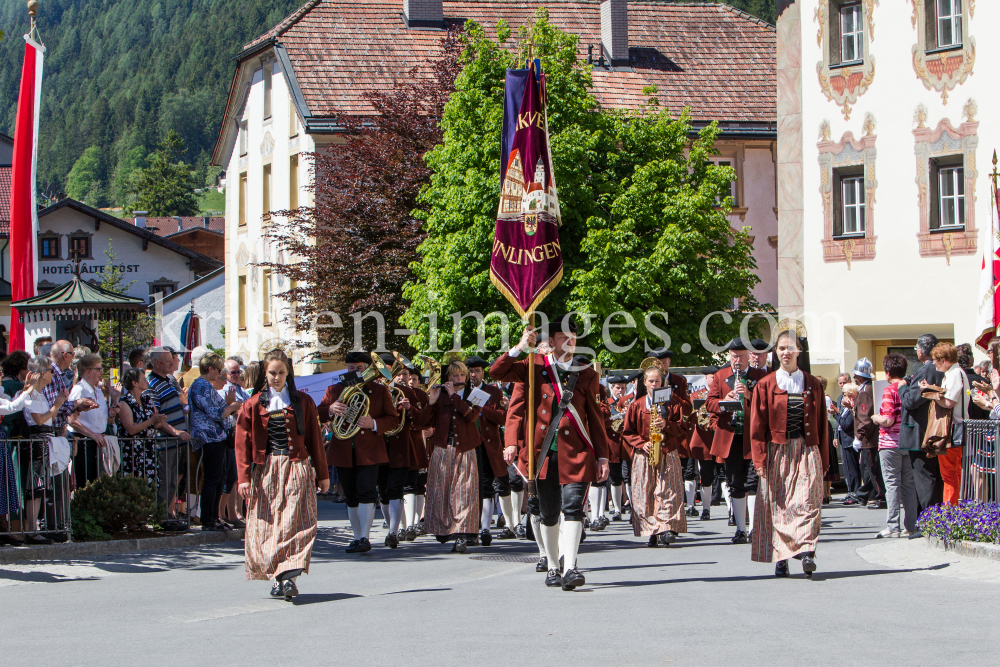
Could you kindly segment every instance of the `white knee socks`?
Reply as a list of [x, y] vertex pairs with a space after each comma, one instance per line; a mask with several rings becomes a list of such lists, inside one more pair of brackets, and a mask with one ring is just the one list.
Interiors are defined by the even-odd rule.
[[361, 535], [361, 525], [359, 515], [359, 508], [348, 507], [348, 516], [352, 531], [354, 540], [360, 539]]
[[728, 509], [731, 513], [732, 509], [732, 506], [730, 493], [728, 485], [724, 480], [721, 484], [722, 493]]
[[394, 533], [398, 531], [403, 512], [403, 500], [391, 500], [389, 504], [389, 532]]
[[519, 520], [519, 516], [515, 515], [513, 509], [511, 496], [500, 496], [499, 499], [500, 508], [505, 519], [507, 528], [512, 531]]
[[696, 481], [692, 480], [684, 480], [684, 486], [686, 495], [687, 507], [693, 507], [695, 503], [695, 497], [697, 488]]
[[531, 520], [532, 529], [539, 552], [539, 557], [547, 557], [547, 553], [545, 548], [544, 535], [542, 531], [543, 526], [540, 521], [540, 517], [533, 514], [528, 514], [530, 522]]
[[423, 518], [423, 514], [425, 497], [424, 495], [417, 495], [415, 498], [415, 522], [420, 520]]
[[598, 510], [600, 499], [600, 488], [595, 485], [591, 485], [588, 495], [590, 506], [589, 518], [592, 523], [596, 521], [598, 517]]
[[493, 498], [484, 499], [482, 503], [481, 520], [481, 530], [489, 530], [492, 521], [493, 509]]
[[369, 538], [374, 519], [375, 511], [375, 504], [360, 504], [358, 508], [358, 514], [360, 522], [361, 537], [367, 539]]
[[741, 532], [746, 532], [746, 514], [747, 502], [746, 498], [732, 498], [731, 501], [733, 514], [737, 530]]
[[416, 496], [412, 494], [404, 495], [403, 504], [404, 502], [405, 529], [415, 525], [415, 519], [416, 511], [415, 500]]
[[576, 567], [577, 556], [584, 525], [579, 521], [567, 521], [563, 522], [559, 532], [559, 550], [564, 559], [562, 574], [564, 575], [567, 571]]
[[711, 486], [701, 486], [701, 492], [702, 506], [704, 510], [708, 510], [711, 505], [712, 492], [713, 490]]
[[611, 488], [611, 498], [614, 508], [615, 513], [621, 514], [622, 510], [622, 485], [613, 485]]
[[[546, 526], [541, 523], [539, 518], [539, 523], [540, 531], [543, 535], [543, 542], [549, 570], [558, 570], [558, 566], [561, 544], [561, 531], [559, 525], [553, 526]], [[536, 532], [536, 540], [539, 533]], [[577, 522], [582, 527], [582, 523]]]
[[388, 524], [389, 520], [390, 513], [388, 504], [380, 503], [380, 506], [384, 521]]
[[749, 520], [749, 524], [752, 531], [754, 523], [754, 517], [756, 498], [756, 494], [748, 494], [747, 499], [748, 512]]
[[[511, 515], [517, 519], [514, 524], [520, 523], [523, 505], [524, 491], [511, 491], [511, 499], [513, 514]], [[512, 524], [510, 528], [514, 528]]]
[[599, 518], [604, 518], [605, 510], [607, 502], [607, 485], [602, 483], [599, 487], [600, 494], [599, 496], [597, 516]]

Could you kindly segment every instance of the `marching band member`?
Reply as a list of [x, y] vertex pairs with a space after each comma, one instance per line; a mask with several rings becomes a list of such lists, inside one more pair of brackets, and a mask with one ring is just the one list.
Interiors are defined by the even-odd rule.
[[[360, 430], [348, 439], [339, 439], [336, 433], [328, 446], [328, 458], [336, 468], [344, 492], [354, 539], [346, 549], [346, 553], [363, 553], [372, 550], [369, 539], [378, 495], [377, 487], [379, 466], [389, 462], [385, 440], [381, 434], [398, 427], [398, 415], [388, 389], [373, 377], [364, 384], [362, 390], [369, 400], [369, 412], [356, 419]], [[348, 413], [348, 406], [338, 399], [349, 385], [341, 381], [328, 388], [318, 408], [320, 421], [324, 423]], [[372, 361], [371, 356], [362, 351], [351, 351], [346, 355], [347, 373], [360, 375], [365, 372]]]
[[626, 395], [627, 378], [620, 376], [613, 376], [608, 379], [609, 396], [606, 402], [610, 410], [614, 411], [615, 415], [612, 419], [612, 430], [608, 433], [610, 449], [609, 468], [610, 495], [614, 510], [611, 521], [621, 521], [623, 508], [622, 499], [624, 479], [623, 474], [623, 467], [627, 467], [624, 461], [626, 454], [622, 442], [622, 429], [624, 422], [624, 415], [631, 401]]
[[238, 414], [235, 435], [239, 495], [247, 501], [245, 548], [246, 576], [248, 580], [274, 580], [270, 596], [290, 600], [298, 594], [295, 579], [303, 572], [308, 573], [312, 550], [317, 530], [317, 510], [316, 489], [324, 493], [330, 488], [329, 473], [320, 433], [317, 408], [308, 394], [296, 390], [290, 361], [282, 351], [276, 350], [267, 354], [262, 364], [264, 372], [259, 378], [253, 396], [244, 403]]
[[[572, 590], [586, 582], [576, 565], [578, 551], [583, 531], [584, 501], [587, 484], [607, 480], [609, 448], [599, 403], [599, 375], [591, 366], [584, 366], [572, 357], [576, 346], [577, 324], [571, 314], [553, 320], [548, 329], [548, 344], [552, 351], [532, 369], [525, 360], [517, 360], [521, 355], [536, 346], [538, 334], [532, 326], [526, 327], [519, 343], [496, 360], [490, 369], [490, 376], [498, 380], [527, 383], [529, 371], [533, 373], [535, 405], [520, 404], [520, 413], [513, 423], [526, 420], [524, 414], [527, 409], [535, 410], [535, 428], [533, 444], [538, 451], [539, 474], [537, 484], [541, 529], [549, 569], [546, 579], [546, 586], [562, 586], [563, 590]], [[555, 431], [546, 451], [541, 451], [548, 432], [554, 426]], [[512, 462], [517, 452], [509, 446], [505, 451], [505, 460]], [[569, 401], [563, 413], [560, 402], [564, 396]], [[563, 559], [562, 573], [557, 569], [561, 555]], [[564, 519], [561, 528], [559, 524], [560, 509]], [[553, 425], [553, 412], [560, 416]], [[507, 427], [513, 425], [508, 418]]]
[[[711, 519], [710, 507], [712, 500], [714, 481], [716, 477], [716, 463], [711, 451], [716, 430], [710, 426], [711, 415], [708, 411], [706, 405], [702, 405], [696, 413], [696, 426], [691, 435], [690, 448], [692, 462], [697, 462], [698, 468], [698, 478], [700, 478], [702, 510], [700, 520], [706, 521]], [[701, 369], [707, 386], [711, 387], [714, 380], [714, 375], [720, 369], [716, 366], [709, 366]]]
[[476, 451], [480, 480], [481, 520], [479, 537], [483, 546], [490, 546], [492, 539], [490, 527], [494, 510], [493, 497], [498, 494], [502, 512], [507, 524], [498, 536], [499, 539], [508, 539], [516, 537], [511, 527], [515, 522], [511, 500], [511, 489], [507, 465], [503, 458], [503, 441], [499, 431], [505, 420], [505, 411], [501, 408], [502, 392], [498, 387], [484, 383], [485, 368], [489, 365], [486, 360], [474, 355], [468, 358], [465, 363], [469, 374], [469, 381], [463, 393], [466, 400], [473, 389], [478, 388], [490, 395], [489, 401], [480, 408], [481, 415], [476, 424], [482, 440]]
[[706, 403], [707, 410], [714, 415], [711, 424], [716, 430], [710, 453], [725, 462], [726, 481], [729, 489], [731, 508], [736, 531], [731, 541], [735, 544], [747, 544], [746, 524], [748, 495], [754, 501], [758, 483], [756, 472], [750, 460], [749, 423], [732, 423], [734, 413], [721, 409], [720, 401], [738, 401], [741, 397], [748, 406], [754, 385], [767, 374], [761, 369], [749, 369], [748, 352], [743, 342], [736, 337], [727, 346], [730, 364], [715, 374]]
[[[410, 469], [404, 489], [404, 514], [406, 525], [406, 541], [413, 541], [419, 535], [424, 534], [422, 522], [426, 491], [427, 471], [429, 460], [427, 440], [433, 430], [419, 425], [411, 420], [410, 425], [412, 447], [410, 461]], [[416, 395], [418, 411], [422, 411], [427, 407], [429, 400], [420, 374], [416, 367], [411, 364], [407, 366], [409, 373], [409, 385]]]
[[753, 460], [759, 479], [760, 503], [755, 514], [751, 558], [755, 563], [776, 561], [775, 576], [789, 576], [788, 558], [801, 559], [803, 571], [809, 578], [816, 569], [815, 552], [820, 532], [824, 473], [828, 467], [828, 431], [824, 393], [818, 379], [798, 368], [799, 343], [795, 330], [779, 332], [776, 348], [780, 369], [762, 379], [752, 394], [749, 427]]
[[[403, 393], [404, 398], [395, 404], [396, 411], [405, 410], [405, 421], [401, 430], [393, 435], [384, 434], [386, 445], [388, 462], [379, 466], [377, 484], [380, 503], [388, 524], [388, 531], [384, 543], [387, 547], [395, 549], [401, 539], [399, 527], [403, 516], [403, 501], [406, 483], [410, 470], [412, 451], [412, 425], [415, 420], [419, 421], [419, 413], [416, 408], [417, 396], [409, 386], [409, 370], [390, 353], [384, 353], [379, 356], [391, 370], [393, 377], [393, 385]], [[406, 539], [406, 531], [402, 530], [402, 539]]]
[[[648, 547], [667, 546], [676, 540], [678, 534], [687, 530], [682, 481], [682, 468], [679, 454], [688, 436], [688, 429], [683, 420], [692, 412], [686, 381], [682, 376], [668, 373], [659, 359], [651, 358], [644, 362], [643, 395], [629, 406], [623, 428], [623, 438], [633, 449], [632, 482], [632, 523], [635, 537], [649, 537]], [[658, 463], [654, 466], [650, 459], [654, 447], [650, 435], [650, 425], [657, 427], [663, 435]], [[653, 403], [654, 391], [662, 387], [667, 382], [672, 382], [671, 395], [663, 410]]]
[[443, 544], [454, 539], [452, 553], [466, 553], [468, 541], [476, 537], [479, 523], [479, 496], [480, 480], [475, 450], [482, 442], [476, 424], [481, 411], [462, 399], [469, 371], [463, 362], [456, 360], [450, 363], [445, 371], [446, 383], [430, 387], [429, 398], [428, 419], [422, 418], [423, 423], [430, 423], [434, 429], [431, 444], [432, 449], [428, 469], [425, 530]]
[[772, 346], [768, 343], [761, 339], [753, 339], [750, 343], [750, 348], [748, 351], [748, 359], [750, 368], [760, 369], [768, 373], [772, 372], [769, 366], [769, 357]]
[[[525, 421], [526, 385], [521, 383], [512, 383], [513, 387], [508, 405], [504, 431], [504, 451], [505, 459], [523, 481], [527, 479], [528, 466], [525, 442]], [[538, 504], [538, 498], [529, 496], [525, 503], [527, 511], [526, 522], [530, 522], [531, 534], [539, 551], [539, 558], [536, 564], [536, 572], [547, 574], [549, 570], [547, 552], [545, 546], [545, 533], [542, 529], [540, 510]], [[541, 356], [535, 354], [536, 365], [542, 365], [544, 361]]]

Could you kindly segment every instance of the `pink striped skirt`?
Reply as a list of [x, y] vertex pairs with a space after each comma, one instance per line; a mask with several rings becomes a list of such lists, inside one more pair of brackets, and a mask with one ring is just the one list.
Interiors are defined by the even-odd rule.
[[480, 522], [479, 497], [479, 476], [475, 450], [457, 454], [454, 447], [435, 447], [429, 463], [425, 500], [425, 531], [439, 539], [466, 534], [478, 534]]
[[316, 475], [310, 461], [269, 455], [265, 464], [254, 467], [251, 483], [251, 493], [247, 513], [245, 540], [245, 566], [247, 580], [269, 580], [286, 571], [301, 569], [308, 574], [310, 559], [317, 531]]
[[817, 447], [807, 446], [803, 438], [795, 438], [784, 444], [769, 443], [766, 460], [766, 474], [759, 479], [753, 529], [751, 559], [755, 562], [769, 562], [787, 559], [806, 552], [815, 552], [821, 528], [821, 514], [823, 491], [823, 474], [821, 453]]
[[672, 531], [679, 533], [687, 532], [683, 483], [682, 465], [677, 451], [661, 452], [659, 467], [655, 469], [650, 466], [648, 456], [637, 449], [632, 461], [631, 480], [632, 523], [635, 536], [642, 537]]

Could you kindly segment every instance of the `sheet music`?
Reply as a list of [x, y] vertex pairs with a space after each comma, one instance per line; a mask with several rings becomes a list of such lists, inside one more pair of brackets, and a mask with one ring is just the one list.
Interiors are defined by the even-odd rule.
[[490, 394], [479, 388], [473, 388], [466, 399], [472, 406], [483, 407], [491, 398]]

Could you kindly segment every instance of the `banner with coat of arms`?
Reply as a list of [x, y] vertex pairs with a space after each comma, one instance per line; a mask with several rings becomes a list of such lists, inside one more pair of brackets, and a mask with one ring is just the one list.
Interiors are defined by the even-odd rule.
[[544, 74], [540, 74], [540, 66], [536, 60], [527, 70], [507, 70], [501, 155], [502, 185], [490, 266], [491, 281], [512, 304], [522, 318], [534, 311], [544, 298], [557, 286], [563, 275], [563, 260], [558, 232], [561, 218], [548, 138]]

